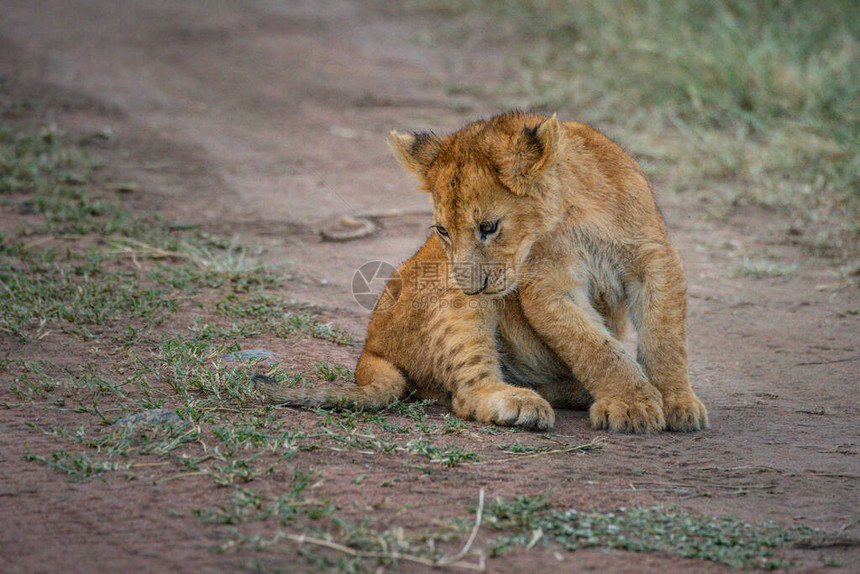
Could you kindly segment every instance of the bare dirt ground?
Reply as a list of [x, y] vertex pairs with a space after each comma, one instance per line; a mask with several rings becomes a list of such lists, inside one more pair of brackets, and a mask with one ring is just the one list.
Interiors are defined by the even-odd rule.
[[[421, 28], [434, 23], [389, 13], [374, 4], [354, 2], [197, 1], [3, 0], [0, 4], [0, 96], [40, 101], [42, 117], [78, 139], [108, 129], [114, 137], [90, 145], [104, 160], [107, 181], [133, 182], [135, 191], [121, 198], [128, 207], [155, 210], [260, 248], [262, 261], [289, 262], [296, 279], [282, 286], [284, 295], [319, 305], [336, 324], [361, 338], [369, 315], [355, 303], [349, 290], [354, 271], [366, 261], [401, 262], [419, 246], [427, 234], [429, 201], [389, 155], [384, 139], [391, 128], [452, 130], [471, 119], [499, 111], [474, 96], [448, 93], [449, 78], [476, 73], [482, 55], [418, 43]], [[665, 218], [684, 261], [690, 286], [689, 341], [693, 385], [710, 411], [712, 429], [691, 435], [622, 436], [592, 431], [583, 412], [558, 412], [555, 435], [583, 442], [605, 435], [608, 447], [596, 454], [533, 457], [502, 464], [464, 465], [431, 475], [403, 468], [397, 458], [320, 450], [300, 455], [325, 478], [316, 492], [374, 523], [427, 527], [438, 518], [469, 518], [481, 487], [488, 497], [548, 493], [557, 507], [598, 508], [673, 503], [691, 511], [839, 531], [855, 542], [860, 536], [860, 419], [858, 399], [860, 293], [853, 287], [832, 288], [839, 281], [833, 261], [810, 257], [791, 244], [786, 217], [764, 209], [744, 209], [724, 219], [712, 219], [694, 202], [664, 197]], [[199, 476], [160, 484], [157, 466], [144, 479], [70, 483], [50, 469], [22, 459], [27, 447], [37, 450], [54, 439], [25, 425], [72, 415], [20, 407], [0, 414], [0, 557], [3, 571], [188, 571], [226, 571], [249, 565], [246, 553], [210, 553], [219, 533], [187, 513], [217, 497]], [[554, 553], [538, 546], [489, 560], [492, 570], [723, 571], [723, 566], [658, 554], [588, 551]], [[393, 207], [404, 213], [379, 219], [382, 229], [372, 237], [347, 243], [321, 242], [318, 231], [344, 215], [382, 212]], [[853, 571], [860, 557], [857, 544], [793, 550], [802, 570]], [[794, 276], [756, 279], [736, 274], [741, 255], [763, 248], [799, 268]], [[297, 365], [331, 357], [331, 348], [269, 340], [265, 346]], [[22, 355], [91, 359], [99, 353], [87, 346], [52, 348], [50, 339], [11, 350]], [[313, 570], [314, 566], [289, 546], [271, 568]], [[468, 448], [491, 453], [493, 439], [469, 429], [457, 439]], [[311, 426], [320, 415], [289, 410], [283, 416]], [[487, 83], [505, 81], [503, 64], [485, 69]], [[354, 362], [359, 348], [337, 348], [337, 361]], [[473, 548], [481, 548], [488, 536], [481, 531]], [[277, 491], [277, 477], [262, 488]]]

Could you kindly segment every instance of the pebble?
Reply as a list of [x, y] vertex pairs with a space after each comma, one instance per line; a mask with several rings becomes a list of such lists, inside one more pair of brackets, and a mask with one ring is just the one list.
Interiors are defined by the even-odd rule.
[[168, 424], [179, 425], [189, 424], [179, 417], [175, 411], [162, 408], [144, 410], [135, 414], [129, 415], [118, 420], [112, 426], [157, 425], [164, 425]]
[[263, 349], [250, 349], [226, 354], [223, 358], [223, 362], [231, 363], [256, 360], [271, 360], [275, 362], [279, 359], [278, 355], [271, 351]]

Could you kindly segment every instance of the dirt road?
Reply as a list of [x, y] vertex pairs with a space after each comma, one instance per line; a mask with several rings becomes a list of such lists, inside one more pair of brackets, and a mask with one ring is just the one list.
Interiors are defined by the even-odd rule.
[[[421, 42], [422, 27], [434, 24], [432, 16], [408, 17], [365, 2], [23, 0], [1, 0], [0, 5], [0, 95], [8, 100], [25, 96], [50, 108], [49, 118], [76, 138], [101, 132], [111, 137], [98, 146], [111, 181], [135, 183], [131, 205], [201, 224], [204, 228], [260, 248], [261, 261], [290, 262], [297, 279], [284, 286], [285, 294], [330, 309], [340, 326], [362, 336], [369, 315], [354, 302], [349, 287], [355, 270], [366, 261], [400, 262], [419, 246], [427, 232], [429, 201], [389, 154], [384, 139], [391, 128], [451, 130], [469, 120], [501, 110], [475, 96], [448, 89], [453, 79], [472, 72], [486, 55]], [[695, 435], [609, 436], [610, 447], [597, 458], [533, 458], [504, 468], [480, 467], [390, 489], [351, 486], [348, 479], [364, 464], [313, 458], [329, 479], [323, 490], [365, 502], [385, 496], [393, 508], [411, 504], [422, 509], [409, 520], [420, 525], [474, 504], [479, 486], [494, 496], [551, 492], [558, 506], [612, 507], [665, 502], [700, 512], [820, 528], [860, 539], [860, 360], [860, 293], [839, 286], [833, 262], [809, 257], [787, 243], [786, 222], [778, 213], [752, 209], [732, 215], [729, 224], [706, 217], [693, 202], [663, 199], [664, 215], [686, 266], [690, 287], [689, 339], [693, 385], [710, 410], [712, 429]], [[191, 560], [207, 570], [232, 569], [236, 562], [205, 553], [206, 538], [188, 521], [180, 534], [164, 517], [137, 508], [157, 505], [164, 494], [126, 484], [106, 493], [93, 486], [67, 486], [60, 477], [41, 470], [16, 474], [2, 469], [0, 543], [5, 571], [84, 571], [99, 563], [110, 569], [189, 570]], [[659, 555], [607, 554], [595, 551], [567, 553], [559, 563], [548, 550], [533, 550], [490, 561], [493, 570], [515, 572], [536, 564], [629, 571], [700, 568], [704, 565]], [[317, 231], [340, 217], [394, 209], [401, 215], [379, 219], [382, 229], [373, 237], [342, 244], [322, 242]], [[737, 273], [744, 254], [763, 249], [799, 266], [794, 276], [757, 279]], [[19, 443], [35, 440], [22, 425], [0, 431], [1, 464], [21, 466]], [[583, 412], [560, 412], [557, 434], [594, 437]], [[827, 560], [849, 571], [860, 557], [857, 545], [827, 549]], [[796, 551], [809, 570], [823, 567], [822, 549]], [[504, 64], [497, 61], [483, 72], [486, 82], [504, 82]]]

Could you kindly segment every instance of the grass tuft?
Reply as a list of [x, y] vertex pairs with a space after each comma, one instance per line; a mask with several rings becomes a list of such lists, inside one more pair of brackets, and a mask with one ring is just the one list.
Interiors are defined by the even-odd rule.
[[751, 259], [744, 257], [736, 272], [739, 275], [756, 279], [780, 277], [790, 277], [795, 274], [799, 266], [795, 264], [784, 265], [767, 259]]
[[479, 462], [479, 456], [473, 451], [468, 449], [464, 449], [455, 444], [440, 447], [431, 443], [428, 439], [424, 437], [407, 442], [405, 447], [408, 452], [422, 456], [433, 462], [440, 463], [446, 466], [451, 467], [456, 466], [465, 462]]
[[515, 546], [529, 546], [535, 543], [535, 532], [541, 532], [544, 542], [569, 550], [588, 548], [608, 548], [639, 552], [663, 552], [686, 558], [705, 560], [725, 564], [733, 568], [752, 568], [769, 569], [782, 568], [792, 565], [775, 556], [775, 550], [821, 535], [820, 531], [803, 527], [786, 528], [770, 522], [751, 524], [732, 517], [701, 516], [666, 507], [639, 507], [610, 511], [550, 510], [544, 496], [508, 500], [498, 499], [488, 507], [486, 523], [496, 528], [517, 530], [519, 534], [497, 539], [491, 548], [496, 556]]
[[104, 461], [93, 458], [85, 452], [70, 453], [61, 449], [52, 453], [50, 458], [28, 453], [23, 456], [27, 460], [38, 461], [70, 476], [71, 482], [78, 482], [101, 476], [104, 473], [130, 467], [128, 463], [121, 463], [114, 461]]

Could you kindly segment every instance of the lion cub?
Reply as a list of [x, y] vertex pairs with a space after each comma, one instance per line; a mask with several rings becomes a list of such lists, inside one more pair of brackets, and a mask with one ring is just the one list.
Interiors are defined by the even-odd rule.
[[[384, 404], [411, 392], [447, 402], [458, 417], [536, 429], [552, 428], [555, 407], [589, 407], [594, 428], [639, 433], [663, 430], [692, 431], [708, 427], [707, 411], [689, 385], [685, 336], [686, 290], [681, 261], [669, 241], [653, 192], [636, 162], [609, 139], [586, 125], [516, 111], [473, 123], [444, 138], [428, 133], [392, 133], [390, 144], [402, 165], [417, 175], [422, 188], [433, 195], [435, 232], [399, 270], [399, 279], [390, 281], [371, 318], [366, 343], [356, 369], [356, 386], [348, 388], [286, 388], [258, 379], [261, 388], [273, 401], [304, 405], [334, 405], [345, 399], [367, 405]], [[637, 359], [630, 356], [620, 341], [628, 315], [638, 333]]]

